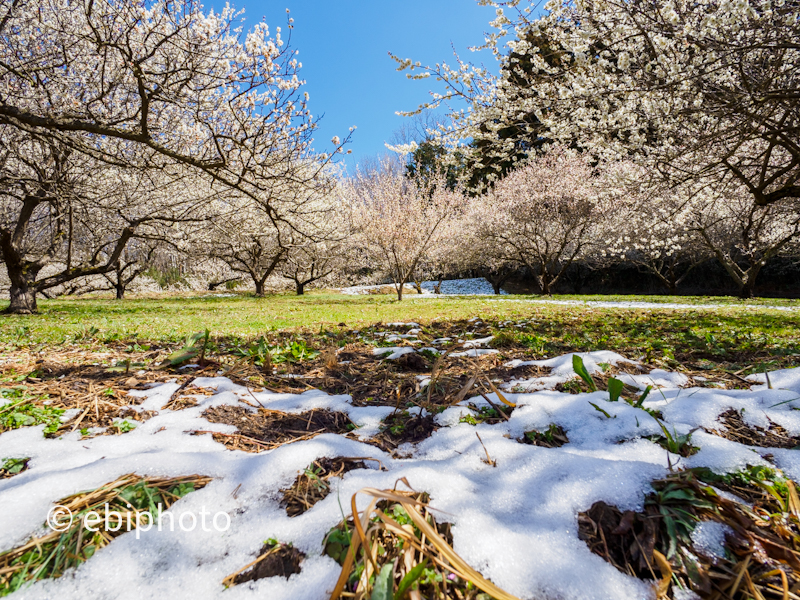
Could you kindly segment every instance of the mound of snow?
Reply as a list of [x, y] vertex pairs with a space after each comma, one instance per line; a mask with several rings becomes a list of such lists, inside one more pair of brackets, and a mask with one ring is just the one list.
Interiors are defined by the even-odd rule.
[[[503, 394], [517, 406], [506, 422], [474, 426], [458, 422], [469, 404], [485, 405], [483, 397], [471, 398], [435, 417], [441, 428], [409, 451], [410, 459], [394, 459], [372, 445], [343, 435], [325, 434], [258, 454], [230, 451], [207, 435], [189, 435], [190, 430], [233, 432], [233, 426], [208, 422], [202, 415], [209, 406], [264, 407], [294, 413], [320, 408], [346, 412], [358, 427], [355, 433], [363, 440], [376, 433], [393, 406], [354, 407], [349, 396], [310, 390], [301, 394], [254, 392], [223, 377], [195, 379], [193, 386], [213, 390], [213, 395], [195, 394], [198, 404], [177, 412], [163, 408], [179, 384], [167, 383], [130, 394], [145, 408], [159, 413], [124, 435], [80, 439], [79, 432], [45, 440], [41, 426], [14, 430], [0, 435], [0, 457], [32, 457], [27, 471], [0, 482], [0, 552], [10, 549], [39, 531], [52, 504], [64, 496], [99, 486], [129, 472], [154, 476], [204, 474], [215, 478], [208, 486], [179, 500], [172, 509], [177, 521], [182, 513], [223, 512], [230, 516], [229, 530], [152, 530], [122, 535], [68, 576], [38, 582], [23, 592], [25, 598], [83, 598], [89, 590], [100, 597], [131, 599], [153, 597], [309, 599], [327, 599], [339, 575], [339, 564], [321, 553], [324, 535], [340, 521], [352, 495], [364, 487], [391, 488], [400, 477], [430, 494], [441, 520], [451, 521], [455, 551], [498, 585], [521, 598], [639, 599], [652, 596], [650, 585], [622, 573], [592, 553], [578, 538], [577, 514], [599, 500], [629, 510], [641, 510], [651, 480], [665, 476], [671, 468], [706, 466], [722, 473], [765, 462], [758, 453], [767, 455], [792, 478], [800, 479], [800, 453], [790, 450], [751, 448], [697, 429], [692, 440], [701, 450], [689, 459], [670, 454], [645, 437], [660, 434], [660, 425], [646, 411], [621, 401], [611, 403], [607, 392], [568, 394], [550, 391]], [[661, 372], [630, 376], [637, 387], [645, 384], [647, 377], [664, 384], [644, 402], [645, 408], [661, 410], [666, 426], [682, 434], [694, 428], [719, 429], [718, 416], [732, 407], [740, 411], [748, 424], [764, 427], [776, 422], [793, 435], [800, 434], [800, 407], [794, 370], [770, 374], [774, 390], [758, 384], [751, 390], [683, 389], [675, 373]], [[378, 458], [388, 470], [356, 469], [345, 474], [331, 494], [299, 517], [290, 518], [280, 505], [281, 491], [316, 458], [339, 456]], [[251, 562], [267, 537], [290, 542], [307, 555], [300, 574], [266, 579], [225, 590], [222, 578]], [[552, 423], [562, 427], [571, 441], [558, 449], [533, 446], [516, 441], [528, 430], [546, 430]], [[532, 363], [551, 369], [550, 378], [564, 380], [572, 377], [572, 354]], [[709, 553], [717, 552], [724, 532], [704, 524], [695, 533], [698, 543]], [[600, 363], [634, 364], [610, 351], [581, 354], [589, 371], [598, 372]], [[381, 348], [379, 353], [414, 352], [411, 348]], [[497, 467], [484, 463], [487, 451]], [[495, 404], [501, 400], [494, 394], [486, 394]]]

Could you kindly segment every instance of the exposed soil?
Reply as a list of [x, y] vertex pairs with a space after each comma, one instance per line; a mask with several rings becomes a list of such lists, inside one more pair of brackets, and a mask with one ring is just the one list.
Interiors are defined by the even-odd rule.
[[740, 412], [734, 409], [730, 409], [720, 415], [719, 420], [726, 428], [719, 430], [705, 430], [710, 433], [726, 439], [747, 445], [765, 448], [792, 449], [800, 447], [800, 437], [793, 437], [780, 425], [770, 422], [770, 427], [766, 429], [756, 426], [751, 426], [746, 424]]
[[340, 477], [346, 472], [356, 469], [366, 468], [365, 462], [357, 459], [344, 457], [330, 458], [325, 457], [316, 460], [305, 470], [298, 475], [292, 486], [281, 491], [282, 495], [281, 506], [285, 508], [288, 516], [293, 517], [304, 513], [328, 495], [331, 490], [330, 479]]
[[301, 573], [301, 563], [305, 557], [303, 553], [292, 546], [287, 544], [278, 544], [277, 546], [267, 543], [262, 548], [259, 554], [260, 560], [251, 568], [237, 575], [233, 579], [234, 585], [270, 577], [282, 576], [288, 579], [293, 574]]
[[415, 352], [416, 353], [408, 353], [401, 356], [397, 361], [397, 366], [402, 370], [418, 372], [427, 371], [429, 367], [427, 362], [423, 356]]
[[564, 430], [561, 426], [551, 425], [547, 431], [542, 432], [534, 430], [526, 432], [520, 440], [521, 443], [549, 448], [556, 448], [570, 442]]
[[434, 416], [430, 414], [420, 417], [419, 410], [413, 410], [413, 414], [408, 411], [398, 411], [386, 417], [380, 433], [371, 439], [378, 446], [390, 452], [405, 443], [417, 443], [429, 437], [437, 427], [434, 423]]
[[498, 402], [490, 406], [485, 406], [479, 407], [471, 402], [467, 406], [474, 412], [471, 414], [462, 418], [462, 422], [467, 422], [471, 424], [476, 424], [480, 423], [487, 424], [497, 424], [507, 420], [515, 408]]
[[[704, 599], [727, 599], [737, 600], [781, 596], [781, 591], [800, 588], [800, 561], [797, 556], [799, 524], [797, 517], [784, 512], [776, 498], [765, 492], [758, 481], [766, 481], [757, 469], [744, 477], [721, 477], [705, 469], [683, 471], [652, 483], [655, 491], [646, 497], [644, 510], [640, 512], [624, 511], [603, 502], [596, 502], [589, 510], [578, 515], [579, 535], [593, 553], [600, 556], [624, 573], [645, 580], [656, 581], [658, 598], [672, 598], [669, 587], [690, 589]], [[724, 540], [727, 552], [724, 557], [706, 555], [705, 550], [694, 546], [691, 533], [698, 523], [709, 520], [720, 522], [729, 528]], [[719, 495], [709, 486], [735, 494], [753, 506], [739, 504]], [[785, 481], [782, 494], [790, 496], [795, 485]]]
[[617, 508], [602, 502], [596, 502], [588, 511], [579, 514], [578, 520], [579, 528], [579, 538], [587, 543], [590, 550], [612, 564], [620, 571], [644, 579], [656, 579], [651, 572], [653, 565], [653, 553], [657, 539], [657, 511], [651, 510], [644, 514], [627, 511], [623, 513]]
[[237, 433], [233, 434], [214, 433], [214, 439], [224, 444], [230, 449], [236, 449], [257, 452], [300, 440], [310, 439], [322, 433], [331, 433], [344, 434], [355, 427], [345, 413], [317, 409], [299, 414], [291, 414], [261, 408], [254, 412], [243, 407], [219, 406], [205, 410], [203, 415], [209, 422], [229, 424], [237, 427]]

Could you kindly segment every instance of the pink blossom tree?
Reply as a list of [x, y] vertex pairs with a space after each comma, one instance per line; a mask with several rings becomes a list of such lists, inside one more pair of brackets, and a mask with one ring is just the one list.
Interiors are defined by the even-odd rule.
[[511, 262], [526, 267], [535, 278], [542, 293], [549, 295], [565, 270], [575, 261], [585, 257], [595, 242], [600, 223], [606, 216], [607, 196], [586, 158], [578, 156], [562, 149], [555, 149], [546, 155], [534, 159], [506, 176], [483, 198], [472, 204], [477, 238], [482, 238], [491, 250], [492, 260], [498, 263]]
[[352, 226], [358, 237], [358, 243], [370, 266], [377, 267], [391, 279], [397, 291], [398, 301], [402, 300], [405, 283], [412, 281], [416, 270], [432, 259], [438, 250], [447, 245], [449, 227], [463, 211], [464, 196], [458, 191], [448, 190], [443, 175], [437, 175], [423, 179], [406, 177], [403, 163], [386, 157], [379, 162], [378, 168], [368, 172], [360, 171], [345, 184], [345, 192], [352, 217]]

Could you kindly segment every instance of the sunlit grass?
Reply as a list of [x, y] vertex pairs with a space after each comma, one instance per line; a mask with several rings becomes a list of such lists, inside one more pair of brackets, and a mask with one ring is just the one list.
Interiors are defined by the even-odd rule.
[[[350, 296], [327, 292], [317, 292], [301, 297], [285, 293], [259, 298], [244, 294], [227, 297], [194, 294], [133, 298], [122, 301], [93, 297], [41, 300], [39, 315], [0, 317], [0, 343], [14, 347], [44, 345], [123, 342], [177, 342], [192, 333], [209, 329], [213, 338], [246, 341], [292, 332], [308, 334], [351, 331], [381, 322], [415, 321], [427, 326], [479, 317], [501, 335], [497, 345], [521, 343], [537, 355], [552, 355], [570, 351], [613, 350], [635, 358], [677, 360], [747, 361], [750, 355], [762, 361], [781, 358], [782, 365], [800, 353], [800, 311], [772, 310], [729, 298], [708, 299], [725, 307], [696, 309], [610, 309], [570, 304], [565, 305], [530, 302], [531, 296], [415, 298], [411, 296], [398, 303], [392, 296]], [[657, 300], [698, 304], [697, 297], [555, 296], [555, 300], [570, 299], [615, 300]], [[798, 302], [768, 299], [761, 302], [790, 305]]]

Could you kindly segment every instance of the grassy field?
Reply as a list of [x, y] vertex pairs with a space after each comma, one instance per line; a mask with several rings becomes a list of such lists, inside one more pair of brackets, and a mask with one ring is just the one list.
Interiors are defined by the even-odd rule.
[[[800, 366], [800, 312], [793, 301], [604, 296], [551, 298], [562, 305], [528, 296], [409, 298], [400, 303], [390, 296], [350, 296], [319, 291], [300, 298], [286, 293], [259, 299], [248, 295], [189, 294], [115, 300], [85, 297], [41, 301], [39, 315], [0, 317], [0, 434], [24, 427], [43, 426], [42, 434], [77, 452], [81, 461], [130, 461], [123, 473], [150, 467], [154, 457], [198, 455], [193, 482], [202, 487], [208, 480], [204, 454], [186, 450], [210, 434], [216, 451], [232, 450], [229, 466], [249, 452], [282, 451], [274, 464], [263, 460], [265, 481], [281, 472], [274, 466], [308, 442], [329, 445], [330, 465], [320, 459], [285, 468], [301, 468], [293, 487], [281, 489], [290, 516], [291, 497], [301, 498], [303, 510], [326, 498], [321, 492], [309, 501], [309, 490], [359, 464], [348, 456], [336, 456], [344, 439], [367, 425], [345, 415], [385, 414], [357, 456], [370, 458], [377, 450], [402, 459], [416, 443], [438, 444], [455, 458], [415, 460], [415, 476], [427, 461], [436, 474], [416, 481], [438, 481], [458, 468], [458, 485], [475, 475], [480, 481], [472, 505], [493, 508], [494, 489], [506, 497], [535, 494], [540, 487], [556, 500], [542, 512], [553, 514], [577, 488], [603, 498], [609, 487], [577, 463], [582, 450], [558, 449], [588, 436], [592, 469], [615, 469], [627, 461], [636, 477], [652, 457], [655, 443], [667, 452], [668, 478], [654, 480], [647, 502], [663, 502], [660, 506], [691, 516], [693, 526], [720, 495], [692, 496], [698, 490], [736, 481], [736, 494], [749, 490], [742, 515], [778, 515], [760, 520], [787, 537], [772, 546], [793, 553], [797, 537], [789, 486], [779, 495], [762, 480], [783, 482], [782, 476], [758, 466], [727, 479], [710, 479], [711, 470], [672, 471], [678, 460], [698, 452], [713, 434], [744, 446], [737, 456], [753, 456], [751, 445], [762, 450], [764, 460], [783, 449], [800, 447], [800, 439], [771, 421], [769, 429], [747, 427], [743, 413], [796, 410], [782, 388], [752, 393], [748, 375]], [[624, 511], [597, 502], [578, 517], [579, 523], [601, 523], [607, 530], [584, 527], [581, 536], [591, 550], [616, 566], [628, 560], [613, 559], [605, 541], [611, 540], [635, 560], [630, 539], [618, 537]], [[43, 578], [62, 574], [43, 570], [64, 546], [53, 536], [37, 540], [38, 555], [26, 544], [5, 555], [0, 571], [18, 572], [23, 583], [33, 558]], [[522, 397], [524, 410], [537, 408], [526, 392], [541, 384], [562, 395], [547, 407], [549, 424], [525, 430], [520, 438], [506, 432]], [[719, 403], [719, 390], [740, 390], [726, 397], [737, 405], [707, 420], [697, 435], [678, 433], [659, 400], [679, 400], [681, 428], [697, 412], [696, 402]], [[0, 481], [43, 466], [35, 443], [20, 448], [18, 437], [0, 452]], [[542, 359], [595, 350], [613, 350], [637, 365], [606, 354], [569, 358], [577, 377], [564, 376]], [[604, 308], [581, 301], [677, 302], [687, 307]], [[220, 376], [239, 392], [233, 404], [222, 403], [206, 379]], [[728, 565], [718, 581], [732, 581], [750, 565], [752, 553]], [[140, 404], [143, 391], [162, 384], [170, 385], [159, 406]], [[252, 460], [226, 471], [233, 500], [243, 483], [229, 480], [236, 473], [252, 473]], [[658, 388], [659, 368], [679, 376], [681, 388]], [[326, 538], [325, 552], [341, 557], [340, 538]], [[445, 425], [434, 416], [464, 409], [457, 422]], [[653, 389], [622, 380], [632, 374], [651, 378]], [[257, 522], [269, 536], [274, 507]], [[119, 454], [107, 436], [124, 436], [126, 442]], [[76, 565], [94, 558], [84, 552], [67, 556]], [[103, 490], [121, 498], [124, 489], [114, 481]], [[670, 525], [658, 524], [659, 540], [670, 540]], [[649, 581], [653, 570], [640, 566], [640, 571], [625, 571]], [[609, 391], [608, 401], [582, 395], [594, 390]], [[254, 548], [242, 546], [242, 564], [251, 561]], [[591, 375], [582, 361], [585, 357], [599, 362]], [[393, 359], [379, 349], [399, 346], [401, 351]], [[492, 487], [484, 485], [490, 469], [497, 469]], [[674, 580], [680, 566], [676, 558], [669, 568]], [[641, 513], [640, 531], [654, 513]], [[760, 582], [766, 568], [753, 560]], [[11, 589], [0, 577], [0, 596]], [[653, 536], [652, 548], [668, 549]], [[715, 514], [731, 510], [729, 499]], [[264, 494], [250, 495], [263, 507]], [[62, 460], [48, 449], [47, 460]], [[782, 584], [774, 569], [771, 584]], [[619, 411], [635, 411], [635, 420]], [[344, 401], [352, 412], [340, 412]]]
[[[770, 310], [762, 305], [797, 306], [797, 301], [771, 299], [745, 302], [731, 298], [596, 296], [554, 296], [552, 300], [646, 301], [725, 305], [720, 308], [684, 309], [629, 309], [536, 303], [530, 296], [504, 296], [501, 300], [490, 296], [425, 298], [407, 297], [401, 304], [390, 296], [349, 296], [332, 293], [314, 293], [301, 297], [283, 293], [259, 299], [251, 296], [179, 295], [136, 298], [121, 301], [99, 298], [72, 298], [41, 301], [39, 315], [0, 317], [0, 343], [7, 349], [40, 346], [39, 351], [56, 346], [137, 343], [176, 344], [192, 333], [209, 328], [212, 338], [234, 345], [248, 345], [260, 336], [280, 338], [303, 335], [312, 345], [315, 337], [337, 334], [340, 345], [346, 342], [342, 333], [383, 322], [416, 321], [430, 328], [479, 316], [496, 334], [501, 332], [515, 344], [522, 343], [540, 355], [606, 349], [637, 357], [665, 361], [708, 360], [746, 367], [752, 361], [766, 366], [792, 365], [800, 361], [800, 311]], [[521, 327], [511, 326], [505, 321], [526, 321]]]

